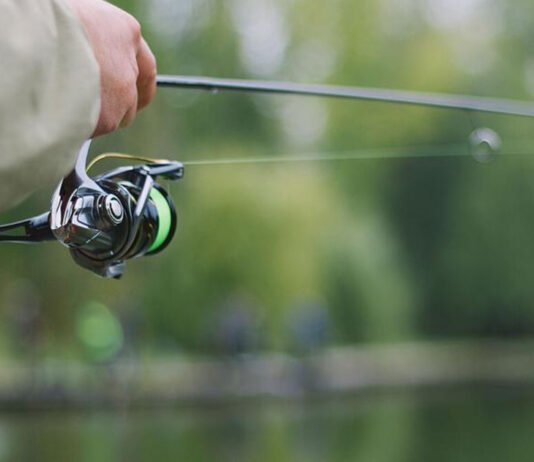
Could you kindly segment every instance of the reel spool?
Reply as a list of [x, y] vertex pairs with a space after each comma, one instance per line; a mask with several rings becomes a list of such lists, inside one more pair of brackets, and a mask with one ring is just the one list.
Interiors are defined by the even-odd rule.
[[[165, 249], [173, 239], [177, 224], [177, 215], [172, 199], [166, 190], [155, 181], [159, 178], [173, 180], [182, 179], [185, 167], [179, 162], [146, 159], [116, 154], [101, 155], [87, 168], [87, 158], [90, 142], [86, 142], [79, 153], [74, 170], [61, 182], [52, 197], [51, 211], [28, 220], [0, 227], [0, 240], [14, 242], [39, 242], [49, 240], [57, 240], [70, 249], [74, 261], [81, 266], [105, 278], [120, 278], [124, 271], [126, 261], [133, 258], [157, 254]], [[144, 165], [121, 167], [92, 178], [86, 172], [98, 161], [113, 157], [147, 161]], [[1, 235], [2, 231], [10, 231], [24, 228], [24, 234], [16, 236]]]

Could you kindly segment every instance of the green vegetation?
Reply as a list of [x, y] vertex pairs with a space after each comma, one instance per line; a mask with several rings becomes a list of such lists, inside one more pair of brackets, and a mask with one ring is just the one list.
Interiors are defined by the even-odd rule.
[[[100, 280], [75, 266], [59, 244], [36, 247], [2, 246], [0, 289], [4, 350], [29, 329], [40, 352], [85, 357], [83, 346], [75, 334], [76, 321], [88, 303], [104, 304], [135, 330], [125, 341], [150, 351], [179, 350], [192, 353], [230, 353], [250, 350], [303, 350], [295, 330], [295, 316], [310, 305], [325, 312], [323, 337], [314, 345], [411, 340], [420, 338], [529, 335], [534, 331], [532, 268], [534, 260], [534, 157], [505, 154], [531, 154], [533, 121], [389, 105], [284, 97], [262, 97], [161, 90], [154, 105], [143, 113], [133, 128], [95, 142], [93, 152], [109, 150], [184, 160], [372, 150], [377, 159], [345, 162], [187, 168], [185, 180], [172, 188], [180, 219], [177, 237], [166, 253], [131, 263], [122, 282]], [[158, 58], [160, 72], [350, 84], [521, 98], [534, 95], [534, 69], [531, 52], [534, 17], [529, 1], [460, 2], [455, 11], [434, 11], [443, 2], [338, 0], [327, 2], [269, 0], [197, 1], [126, 0], [115, 2], [138, 16]], [[468, 135], [479, 125], [497, 130], [504, 140], [503, 155], [490, 164], [480, 164], [468, 155]], [[396, 147], [407, 156], [428, 146], [429, 156], [439, 148], [464, 157], [380, 160], [381, 151]], [[6, 221], [45, 209], [50, 185], [27, 203], [3, 216]], [[246, 340], [238, 347], [229, 346], [228, 319], [235, 319]], [[41, 313], [33, 325], [14, 313], [36, 309]]]

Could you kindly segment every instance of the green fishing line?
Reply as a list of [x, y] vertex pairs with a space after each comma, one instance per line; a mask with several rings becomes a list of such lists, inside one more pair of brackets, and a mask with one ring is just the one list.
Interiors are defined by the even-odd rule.
[[164, 195], [156, 188], [152, 188], [150, 195], [150, 198], [158, 211], [158, 227], [155, 240], [148, 251], [149, 253], [157, 251], [166, 241], [172, 229], [172, 213], [168, 202]]

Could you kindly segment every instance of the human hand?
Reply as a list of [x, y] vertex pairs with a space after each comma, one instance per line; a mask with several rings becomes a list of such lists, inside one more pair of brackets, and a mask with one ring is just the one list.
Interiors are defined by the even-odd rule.
[[103, 135], [132, 123], [138, 111], [148, 105], [152, 100], [156, 92], [156, 60], [145, 40], [142, 38], [140, 26], [136, 19], [122, 10], [102, 0], [67, 0], [83, 25], [100, 68], [101, 84], [101, 110], [99, 120], [93, 136]]

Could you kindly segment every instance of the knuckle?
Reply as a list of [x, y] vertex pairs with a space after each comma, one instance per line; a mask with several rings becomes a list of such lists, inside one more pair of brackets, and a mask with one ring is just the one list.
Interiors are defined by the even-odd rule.
[[137, 73], [139, 72], [135, 69], [131, 69], [133, 70], [127, 74], [129, 75], [122, 77], [119, 88], [119, 92], [123, 100], [130, 100], [136, 91]]
[[140, 41], [142, 35], [140, 23], [134, 17], [130, 15], [128, 15], [128, 25], [133, 37], [135, 41]]
[[137, 107], [138, 97], [138, 92], [136, 86], [129, 91], [127, 102], [128, 101], [126, 106], [129, 108]]
[[122, 107], [124, 112], [130, 112], [132, 109], [137, 107], [138, 99], [138, 91], [137, 86], [135, 81], [131, 81], [133, 82], [125, 89], [123, 93], [123, 97], [122, 101], [123, 105]]
[[126, 79], [127, 83], [129, 87], [134, 86], [135, 86], [137, 82], [140, 77], [140, 70], [138, 66], [134, 63], [131, 67], [131, 71]]

